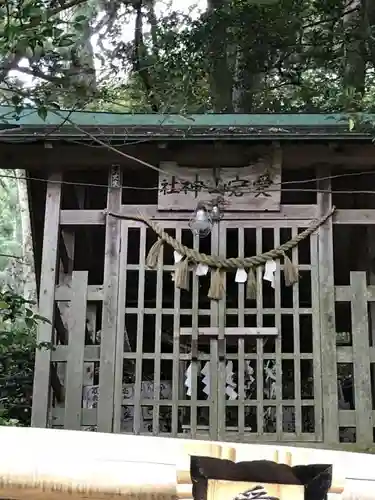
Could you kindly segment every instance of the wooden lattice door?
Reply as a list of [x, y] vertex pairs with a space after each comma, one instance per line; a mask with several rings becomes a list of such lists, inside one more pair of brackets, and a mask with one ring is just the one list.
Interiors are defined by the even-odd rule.
[[[171, 248], [164, 244], [156, 270], [150, 270], [145, 266], [147, 253], [155, 241], [155, 234], [142, 223], [122, 221], [119, 290], [119, 318], [117, 332], [117, 350], [115, 385], [114, 431], [159, 435], [217, 439], [217, 401], [214, 376], [217, 372], [217, 340], [201, 338], [198, 332], [203, 328], [214, 328], [218, 326], [218, 304], [209, 300], [207, 296], [210, 279], [209, 275], [198, 278], [194, 273], [190, 273], [190, 291], [176, 289], [173, 279], [176, 258]], [[186, 245], [207, 253], [218, 253], [218, 233], [215, 229], [210, 236], [202, 239], [193, 236], [188, 226], [188, 221], [169, 220], [158, 222], [167, 232]], [[211, 386], [208, 394], [202, 373], [205, 366], [209, 367]], [[186, 384], [189, 376], [192, 384]]]
[[[148, 270], [145, 265], [147, 252], [155, 241], [155, 235], [140, 222], [123, 221], [121, 235], [119, 313], [117, 331], [114, 431], [192, 438], [251, 441], [322, 441], [322, 421], [317, 241], [316, 234], [293, 251], [293, 262], [299, 267], [300, 283], [292, 288], [284, 287], [279, 263], [275, 275], [275, 289], [263, 279], [262, 270], [258, 270], [258, 285], [257, 300], [245, 300], [245, 285], [236, 283], [234, 273], [226, 273], [226, 295], [221, 301], [210, 301], [207, 296], [211, 276], [198, 276], [191, 271], [190, 291], [178, 290], [173, 282], [174, 252], [165, 244], [156, 270]], [[188, 246], [193, 246], [202, 252], [229, 256], [252, 255], [268, 250], [289, 239], [306, 225], [307, 221], [253, 220], [237, 220], [226, 213], [225, 219], [215, 226], [211, 234], [202, 240], [193, 236], [186, 221], [176, 220], [159, 221], [165, 230]]]
[[[263, 268], [257, 269], [257, 300], [246, 300], [246, 285], [235, 282], [234, 274], [227, 273], [226, 295], [219, 305], [219, 317], [218, 422], [218, 439], [223, 440], [290, 442], [322, 441], [322, 412], [319, 311], [318, 260], [317, 234], [314, 234], [293, 250], [290, 256], [299, 273], [299, 283], [292, 287], [285, 287], [281, 263], [277, 262], [273, 284], [264, 280]], [[254, 220], [242, 221], [226, 219], [220, 223], [219, 236], [219, 252], [228, 257], [259, 254], [272, 249], [289, 240], [306, 226], [307, 221]], [[220, 340], [223, 344], [220, 354]]]

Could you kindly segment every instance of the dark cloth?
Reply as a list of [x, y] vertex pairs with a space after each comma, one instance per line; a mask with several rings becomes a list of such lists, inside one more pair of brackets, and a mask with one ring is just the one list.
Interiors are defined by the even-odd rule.
[[236, 481], [260, 483], [268, 483], [292, 485], [304, 485], [304, 500], [325, 500], [327, 494], [332, 482], [332, 465], [318, 464], [291, 467], [284, 464], [278, 464], [274, 462], [266, 460], [261, 460], [235, 463], [231, 461], [208, 457], [192, 456], [190, 469], [193, 486], [193, 494], [194, 500], [207, 500], [207, 488], [209, 479], [218, 480]]

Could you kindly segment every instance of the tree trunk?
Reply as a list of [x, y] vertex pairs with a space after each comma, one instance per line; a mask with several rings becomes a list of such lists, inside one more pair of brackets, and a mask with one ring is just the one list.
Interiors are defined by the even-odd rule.
[[82, 4], [74, 9], [74, 13], [70, 17], [70, 21], [73, 21], [80, 16], [85, 16], [86, 20], [83, 23], [82, 35], [78, 43], [74, 45], [70, 52], [70, 60], [67, 65], [66, 73], [71, 87], [73, 87], [73, 98], [69, 94], [63, 95], [62, 101], [64, 106], [69, 107], [79, 107], [80, 102], [86, 103], [88, 97], [93, 95], [97, 89], [97, 85], [94, 58], [94, 52], [91, 40], [92, 34], [92, 21], [96, 11], [90, 4]]
[[347, 91], [349, 98], [349, 107], [356, 109], [356, 100], [364, 95], [365, 89], [366, 63], [365, 52], [365, 29], [364, 18], [361, 0], [346, 0], [344, 7], [345, 11], [351, 11], [343, 17], [343, 23], [346, 45], [345, 50], [344, 86]]
[[263, 84], [265, 75], [259, 72], [257, 68], [253, 67], [251, 55], [247, 54], [247, 57], [244, 56], [244, 51], [240, 45], [237, 50], [237, 51], [233, 89], [233, 103], [234, 111], [238, 113], [252, 113], [254, 110], [254, 101], [255, 93], [260, 91]]
[[233, 112], [232, 96], [233, 80], [228, 61], [227, 23], [223, 17], [223, 8], [225, 4], [225, 0], [208, 0], [207, 5], [208, 16], [207, 21], [211, 26], [209, 56], [211, 65], [209, 79], [214, 111], [220, 113], [220, 112], [227, 113]]
[[25, 299], [33, 301], [37, 299], [33, 247], [29, 206], [27, 188], [27, 183], [25, 179], [25, 171], [21, 170], [16, 170], [17, 181], [18, 199], [21, 223], [22, 247], [22, 255], [23, 259], [22, 274], [23, 295]]
[[366, 30], [367, 55], [373, 66], [375, 67], [375, 45], [374, 41], [375, 29], [375, 0], [363, 0], [363, 4], [364, 26]]

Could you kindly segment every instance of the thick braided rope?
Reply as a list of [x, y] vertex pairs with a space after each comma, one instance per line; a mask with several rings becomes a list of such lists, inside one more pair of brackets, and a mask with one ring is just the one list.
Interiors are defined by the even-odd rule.
[[252, 257], [243, 257], [227, 258], [214, 255], [208, 255], [186, 246], [165, 232], [159, 224], [142, 215], [127, 216], [109, 212], [104, 212], [119, 219], [142, 221], [157, 234], [159, 238], [172, 247], [175, 251], [184, 256], [189, 260], [198, 263], [205, 264], [212, 268], [230, 269], [249, 268], [265, 264], [269, 260], [283, 257], [285, 253], [298, 245], [303, 240], [309, 236], [319, 228], [335, 212], [335, 206], [322, 217], [321, 219], [315, 220], [303, 231], [287, 242], [272, 250]]

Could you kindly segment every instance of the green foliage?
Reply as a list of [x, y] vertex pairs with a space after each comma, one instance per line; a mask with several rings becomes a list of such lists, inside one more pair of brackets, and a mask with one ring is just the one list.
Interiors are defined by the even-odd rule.
[[[344, 2], [340, 0], [281, 0], [268, 5], [247, 0], [208, 0], [208, 9], [199, 15], [194, 11], [183, 13], [171, 8], [158, 13], [158, 0], [126, 0], [119, 2], [92, 0], [76, 0], [57, 2], [53, 0], [0, 0], [0, 88], [3, 102], [11, 102], [18, 111], [25, 102], [33, 102], [38, 108], [39, 116], [44, 119], [50, 107], [65, 107], [137, 112], [151, 111], [184, 113], [221, 111], [260, 112], [374, 110], [375, 70], [375, 49], [373, 31], [375, 24], [375, 11], [369, 3]], [[35, 77], [33, 83], [26, 87], [9, 74], [14, 67], [26, 75]], [[95, 34], [95, 47], [91, 42]]]
[[14, 171], [2, 170], [1, 173], [7, 177], [0, 178], [0, 211], [1, 215], [0, 228], [0, 285], [5, 283], [5, 273], [11, 260], [6, 255], [10, 255], [18, 257], [22, 257], [22, 242], [20, 213], [18, 207], [18, 195], [16, 179], [14, 177]]
[[31, 303], [9, 289], [0, 293], [0, 425], [30, 425], [33, 376], [35, 349], [50, 349], [50, 345], [46, 343], [36, 343], [36, 327], [38, 323], [47, 321], [46, 319], [33, 312]]

